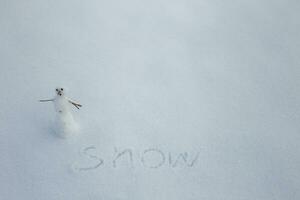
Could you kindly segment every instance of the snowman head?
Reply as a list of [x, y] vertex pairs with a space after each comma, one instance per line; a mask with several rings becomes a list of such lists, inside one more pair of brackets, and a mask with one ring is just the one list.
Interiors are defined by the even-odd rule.
[[55, 89], [57, 95], [60, 96], [64, 96], [64, 88], [61, 88], [59, 87]]

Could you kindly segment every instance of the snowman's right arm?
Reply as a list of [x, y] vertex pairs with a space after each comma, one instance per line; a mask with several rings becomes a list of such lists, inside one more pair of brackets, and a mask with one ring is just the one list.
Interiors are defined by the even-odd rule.
[[54, 101], [54, 99], [50, 99], [46, 100], [39, 100], [39, 102], [45, 102]]

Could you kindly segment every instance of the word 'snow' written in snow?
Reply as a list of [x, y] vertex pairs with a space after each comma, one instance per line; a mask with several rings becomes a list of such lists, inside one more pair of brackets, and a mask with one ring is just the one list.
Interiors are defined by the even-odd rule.
[[173, 168], [180, 167], [194, 167], [197, 161], [199, 156], [199, 152], [193, 153], [184, 152], [178, 153], [165, 152], [157, 148], [151, 148], [145, 149], [139, 153], [134, 153], [133, 149], [129, 148], [124, 149], [120, 150], [114, 147], [114, 152], [109, 159], [105, 159], [96, 153], [96, 146], [90, 146], [83, 149], [80, 153], [81, 156], [85, 157], [86, 161], [87, 159], [89, 163], [73, 164], [73, 169], [76, 171], [85, 171], [94, 170], [100, 168], [105, 165], [113, 168], [124, 167], [131, 167], [139, 165], [144, 168], [157, 169], [161, 167], [166, 166]]

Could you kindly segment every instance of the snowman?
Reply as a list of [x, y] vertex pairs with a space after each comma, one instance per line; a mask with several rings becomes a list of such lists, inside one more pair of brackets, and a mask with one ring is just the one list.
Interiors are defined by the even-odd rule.
[[78, 131], [78, 126], [74, 120], [70, 107], [70, 105], [73, 105], [78, 109], [83, 106], [66, 97], [64, 92], [64, 88], [57, 88], [55, 90], [56, 92], [56, 96], [52, 99], [44, 100], [40, 100], [40, 102], [53, 102], [55, 107], [56, 114], [55, 119], [55, 130], [56, 134], [64, 138], [74, 134]]

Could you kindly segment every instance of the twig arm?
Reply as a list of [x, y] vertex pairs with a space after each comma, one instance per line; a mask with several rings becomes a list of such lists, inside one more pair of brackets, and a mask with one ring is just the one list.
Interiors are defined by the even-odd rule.
[[46, 100], [39, 100], [39, 102], [47, 102], [54, 101], [54, 99], [50, 99]]
[[78, 110], [80, 106], [81, 108], [82, 106], [82, 105], [73, 101], [74, 100], [68, 99], [68, 102], [75, 106]]

